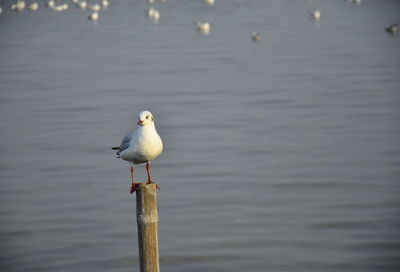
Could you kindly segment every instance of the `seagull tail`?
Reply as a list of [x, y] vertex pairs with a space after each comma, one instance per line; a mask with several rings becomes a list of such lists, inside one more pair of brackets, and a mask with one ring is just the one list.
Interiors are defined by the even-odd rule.
[[120, 147], [113, 147], [110, 149], [114, 150], [118, 150], [117, 153], [116, 159], [117, 157], [117, 159], [120, 158]]

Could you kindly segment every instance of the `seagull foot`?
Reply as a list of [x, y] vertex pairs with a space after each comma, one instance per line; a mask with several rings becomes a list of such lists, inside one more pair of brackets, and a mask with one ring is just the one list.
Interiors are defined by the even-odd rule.
[[136, 191], [136, 184], [134, 183], [132, 183], [130, 190], [130, 194], [131, 194]]

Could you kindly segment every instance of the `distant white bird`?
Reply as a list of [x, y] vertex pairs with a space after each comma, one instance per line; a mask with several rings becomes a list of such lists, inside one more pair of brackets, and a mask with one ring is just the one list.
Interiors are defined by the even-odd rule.
[[53, 8], [54, 7], [56, 3], [55, 0], [50, 0], [47, 2], [47, 6], [50, 8]]
[[107, 0], [102, 0], [102, 6], [103, 8], [107, 8], [109, 5], [109, 1]]
[[155, 10], [155, 8], [154, 7], [150, 7], [147, 12], [148, 17], [153, 18]]
[[136, 189], [136, 184], [134, 181], [134, 165], [139, 164], [146, 163], [146, 167], [148, 179], [147, 178], [148, 183], [153, 183], [150, 173], [150, 162], [160, 155], [163, 149], [162, 141], [155, 128], [153, 115], [148, 111], [142, 111], [139, 115], [137, 124], [138, 126], [135, 131], [129, 132], [122, 141], [119, 147], [113, 147], [112, 149], [117, 150], [117, 158], [121, 158], [131, 163], [131, 171], [132, 183], [130, 193], [133, 193]]
[[101, 5], [99, 4], [93, 4], [95, 5], [91, 5], [90, 8], [92, 11], [96, 11], [97, 12], [101, 10]]
[[97, 21], [99, 18], [99, 13], [95, 11], [96, 12], [94, 12], [88, 16], [88, 19], [92, 21]]
[[86, 9], [88, 5], [87, 1], [81, 1], [83, 2], [79, 2], [79, 5], [80, 9]]
[[63, 11], [68, 9], [68, 4], [64, 3], [66, 4], [58, 5], [51, 7], [52, 10], [57, 11]]
[[31, 10], [34, 11], [38, 10], [39, 6], [37, 2], [34, 2], [32, 3], [27, 7]]
[[0, 5], [0, 15], [2, 13], [2, 9]]
[[203, 0], [210, 6], [214, 6], [215, 4], [215, 0]]
[[319, 9], [314, 10], [316, 11], [311, 11], [309, 10], [310, 15], [312, 19], [316, 20], [320, 20], [321, 16], [321, 13]]
[[261, 39], [261, 35], [257, 32], [253, 32], [252, 35], [252, 40], [256, 41], [260, 41]]
[[209, 34], [211, 27], [210, 23], [206, 22], [196, 22], [197, 30], [203, 34], [207, 35], [208, 34]]
[[156, 23], [158, 23], [158, 22], [160, 18], [160, 12], [156, 9], [154, 7], [150, 7], [148, 10], [147, 14], [149, 17], [150, 18]]
[[158, 22], [160, 18], [160, 12], [157, 10], [155, 10], [153, 14], [152, 18], [155, 23], [159, 23]]
[[25, 1], [21, 0], [18, 0], [17, 3], [13, 4], [12, 3], [11, 9], [16, 12], [20, 12], [25, 9]]
[[51, 9], [55, 11], [63, 11], [64, 10], [62, 6], [60, 5], [56, 6], [53, 6]]
[[397, 34], [398, 30], [398, 24], [396, 23], [393, 24], [388, 26], [385, 29], [387, 32], [393, 35]]

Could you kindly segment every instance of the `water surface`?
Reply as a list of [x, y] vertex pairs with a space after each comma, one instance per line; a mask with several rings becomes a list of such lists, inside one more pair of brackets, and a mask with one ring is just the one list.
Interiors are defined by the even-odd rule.
[[[36, 12], [11, 13], [9, 1], [2, 1], [3, 12], [0, 16], [0, 217], [0, 271], [139, 271], [135, 215], [135, 198], [129, 194], [130, 182], [128, 163], [116, 159], [110, 147], [119, 144], [123, 136], [134, 127], [137, 113], [145, 109], [152, 111], [165, 146], [163, 154], [153, 162], [152, 175], [159, 184], [160, 250], [162, 271], [400, 271], [400, 241], [399, 237], [400, 83], [400, 39], [385, 32], [384, 26], [399, 20], [400, 2], [365, 0], [361, 6], [344, 1], [220, 0], [212, 8], [199, 1], [170, 0], [155, 5], [161, 12], [160, 24], [153, 24], [146, 16], [146, 1], [114, 0], [106, 11], [101, 12], [99, 22], [94, 24], [86, 19], [88, 13], [71, 7], [68, 11], [57, 13], [42, 7]], [[196, 32], [194, 21], [211, 21], [211, 35], [205, 36]], [[307, 10], [321, 9], [322, 17], [319, 23], [309, 20]], [[145, 179], [145, 167], [137, 166], [137, 180]], [[262, 39], [258, 43], [251, 40], [252, 31], [260, 32]]]

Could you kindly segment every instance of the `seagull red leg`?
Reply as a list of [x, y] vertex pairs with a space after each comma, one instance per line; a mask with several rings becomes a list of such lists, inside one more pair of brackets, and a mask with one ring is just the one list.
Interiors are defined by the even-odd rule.
[[130, 194], [131, 194], [136, 191], [136, 185], [134, 181], [134, 168], [135, 167], [131, 166], [131, 170], [132, 184], [130, 190]]
[[147, 162], [146, 165], [147, 174], [148, 178], [148, 183], [152, 183], [153, 182], [151, 178], [150, 171], [150, 162]]
[[[150, 162], [148, 162], [146, 163], [146, 167], [148, 178], [148, 183], [153, 183], [150, 173]], [[156, 183], [156, 188], [159, 189], [158, 183], [157, 185]]]

